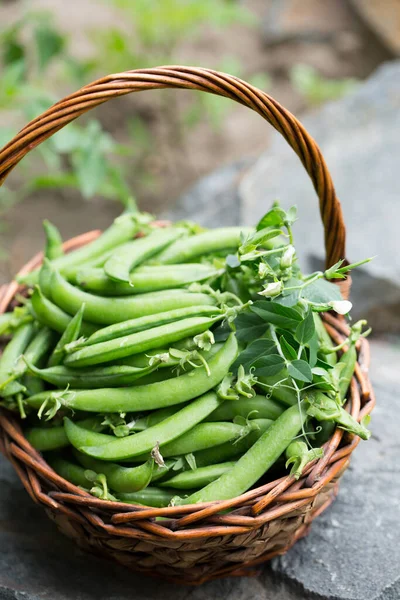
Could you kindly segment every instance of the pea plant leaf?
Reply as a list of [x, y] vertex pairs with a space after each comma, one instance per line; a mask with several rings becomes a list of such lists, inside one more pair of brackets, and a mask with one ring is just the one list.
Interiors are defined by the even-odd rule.
[[253, 363], [255, 370], [254, 372], [256, 376], [270, 377], [279, 373], [283, 369], [285, 365], [285, 361], [280, 355], [276, 354], [272, 354], [267, 356], [262, 357]]
[[277, 327], [280, 327], [284, 329], [293, 329], [297, 327], [302, 320], [302, 316], [298, 311], [293, 308], [281, 305], [273, 301], [263, 300], [254, 302], [249, 309], [258, 315], [265, 321]]
[[258, 315], [248, 312], [244, 312], [239, 314], [235, 320], [236, 334], [238, 341], [243, 342], [249, 342], [257, 339], [263, 336], [267, 330], [268, 324]]
[[61, 53], [65, 45], [65, 38], [56, 30], [47, 24], [42, 23], [35, 31], [35, 38], [37, 49], [39, 69], [43, 72], [51, 60]]
[[298, 359], [300, 360], [293, 360], [288, 366], [288, 372], [290, 376], [294, 379], [305, 382], [311, 383], [313, 378], [311, 369], [309, 365], [306, 361]]
[[291, 344], [287, 341], [286, 337], [282, 335], [279, 340], [282, 351], [286, 359], [290, 361], [293, 360], [297, 359], [297, 353], [296, 351]]
[[276, 354], [276, 347], [275, 343], [271, 340], [265, 339], [256, 339], [248, 345], [246, 349], [242, 352], [239, 355], [231, 367], [234, 372], [242, 365], [247, 373], [255, 361], [264, 356], [271, 354]]
[[300, 290], [293, 290], [295, 291], [285, 293], [285, 291], [277, 298], [274, 299], [274, 302], [287, 307], [294, 307], [298, 302], [300, 294]]
[[316, 330], [311, 338], [308, 342], [308, 351], [309, 355], [308, 360], [309, 363], [311, 368], [315, 367], [316, 364], [318, 359], [317, 355], [319, 347], [318, 337], [316, 332]]
[[313, 315], [311, 309], [309, 309], [304, 319], [297, 325], [295, 333], [295, 337], [298, 342], [303, 345], [310, 341], [315, 334], [315, 327]]
[[261, 230], [267, 227], [274, 226], [283, 226], [285, 222], [286, 213], [283, 209], [278, 206], [275, 206], [267, 212], [260, 220], [256, 227], [257, 231]]
[[323, 279], [320, 279], [302, 289], [302, 297], [312, 302], [317, 303], [327, 303], [333, 300], [343, 300], [339, 288], [336, 284], [330, 282]]

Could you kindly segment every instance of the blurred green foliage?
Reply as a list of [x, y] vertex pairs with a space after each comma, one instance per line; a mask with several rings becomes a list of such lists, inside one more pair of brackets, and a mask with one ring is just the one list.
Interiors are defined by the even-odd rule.
[[356, 79], [352, 78], [336, 79], [327, 78], [321, 75], [316, 69], [309, 65], [303, 64], [297, 64], [291, 69], [290, 78], [293, 86], [305, 99], [310, 105], [318, 105], [328, 101], [340, 98], [354, 90], [358, 83]]
[[[200, 34], [203, 26], [223, 28], [235, 23], [255, 26], [255, 18], [250, 12], [232, 0], [113, 0], [106, 3], [114, 9], [116, 20], [122, 24], [87, 32], [93, 43], [93, 54], [90, 58], [78, 59], [70, 53], [71, 40], [56, 26], [51, 12], [31, 11], [0, 33], [0, 66], [2, 71], [0, 93], [0, 109], [7, 118], [0, 121], [0, 146], [8, 141], [25, 122], [37, 116], [58, 99], [50, 90], [74, 89], [95, 78], [107, 73], [142, 67], [179, 62], [176, 53], [179, 44]], [[154, 151], [154, 144], [151, 137], [149, 123], [139, 114], [127, 120], [127, 145], [117, 144], [96, 119], [92, 119], [70, 125], [39, 146], [33, 156], [28, 156], [21, 164], [19, 172], [23, 180], [17, 191], [12, 192], [3, 187], [0, 193], [0, 211], [31, 192], [47, 188], [78, 189], [85, 199], [97, 194], [124, 202], [129, 194], [124, 156], [138, 162]], [[165, 92], [162, 106], [169, 129], [175, 130], [173, 137], [175, 143], [183, 138], [183, 129], [193, 126], [205, 117], [214, 128], [220, 128], [228, 107], [223, 99], [195, 92], [189, 106], [179, 105], [174, 94], [168, 96]], [[241, 66], [234, 57], [222, 58], [216, 67], [240, 74]], [[146, 175], [138, 168], [138, 178], [146, 182]]]

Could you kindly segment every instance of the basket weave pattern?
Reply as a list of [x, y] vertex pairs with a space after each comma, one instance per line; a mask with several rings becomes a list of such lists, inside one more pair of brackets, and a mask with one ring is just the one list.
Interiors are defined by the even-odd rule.
[[[13, 465], [24, 486], [34, 501], [42, 505], [60, 530], [83, 547], [100, 554], [108, 556], [133, 569], [182, 583], [197, 584], [216, 577], [249, 574], [252, 567], [288, 550], [298, 539], [306, 534], [313, 519], [331, 503], [337, 493], [339, 479], [349, 463], [351, 454], [359, 442], [359, 438], [337, 429], [324, 447], [324, 457], [309, 464], [301, 478], [296, 482], [291, 476], [285, 476], [230, 500], [178, 507], [150, 508], [100, 500], [58, 476], [24, 437], [18, 419], [3, 410], [0, 414], [0, 449]], [[345, 230], [341, 209], [328, 170], [317, 145], [296, 119], [267, 94], [234, 77], [204, 69], [188, 67], [162, 67], [110, 75], [89, 85], [55, 105], [24, 128], [0, 153], [0, 185], [16, 164], [33, 148], [81, 114], [113, 97], [140, 90], [171, 87], [201, 90], [228, 97], [258, 112], [280, 132], [299, 156], [313, 183], [319, 198], [321, 217], [324, 225], [327, 267], [345, 256]], [[346, 407], [358, 421], [371, 412], [375, 402], [368, 376], [369, 347], [365, 338], [358, 342], [359, 356]], [[325, 327], [335, 343], [340, 343], [349, 334], [347, 326], [342, 318], [326, 314]], [[0, 314], [14, 305], [16, 293], [24, 291], [15, 281], [0, 288]], [[93, 231], [68, 241], [64, 246], [67, 252], [96, 238], [100, 232]], [[19, 273], [24, 274], [41, 264], [42, 254], [37, 254]], [[349, 278], [342, 287], [343, 297], [348, 294]], [[163, 517], [167, 520], [157, 521], [155, 517]]]

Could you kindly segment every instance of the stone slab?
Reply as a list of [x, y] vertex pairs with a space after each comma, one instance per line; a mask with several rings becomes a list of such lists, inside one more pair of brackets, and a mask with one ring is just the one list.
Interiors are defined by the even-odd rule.
[[286, 556], [272, 561], [258, 577], [220, 580], [195, 588], [169, 584], [132, 573], [116, 565], [85, 554], [59, 533], [40, 508], [33, 504], [8, 463], [0, 456], [0, 600], [127, 600], [133, 598], [144, 600], [210, 600], [305, 600], [309, 599], [346, 600], [398, 600], [400, 596], [400, 509], [399, 505], [400, 475], [398, 465], [400, 418], [400, 404], [396, 376], [400, 359], [400, 345], [374, 342], [372, 377], [375, 383], [378, 403], [372, 421], [373, 438], [367, 443], [361, 443], [354, 456], [351, 467], [345, 475], [337, 502], [314, 522], [310, 535], [295, 546]]
[[[398, 175], [398, 160], [400, 150], [400, 61], [394, 61], [385, 64], [353, 93], [338, 101], [330, 103], [314, 113], [305, 117], [302, 122], [319, 145], [331, 172], [338, 196], [341, 200], [347, 229], [347, 257], [353, 261], [370, 256], [378, 256], [368, 267], [368, 272], [379, 277], [386, 277], [400, 284], [400, 273], [398, 225], [400, 217], [400, 179]], [[311, 255], [322, 256], [323, 240], [322, 228], [319, 223], [318, 202], [312, 185], [298, 158], [280, 135], [276, 133], [269, 148], [242, 179], [239, 192], [241, 197], [242, 219], [246, 224], [252, 223], [262, 216], [274, 199], [279, 198], [284, 206], [298, 205], [299, 219], [294, 228], [295, 238], [300, 254], [304, 261]]]

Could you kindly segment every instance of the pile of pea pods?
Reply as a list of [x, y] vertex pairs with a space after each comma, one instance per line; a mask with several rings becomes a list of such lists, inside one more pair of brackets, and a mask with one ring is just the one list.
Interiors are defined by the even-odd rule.
[[[235, 269], [234, 256], [246, 239], [256, 234], [253, 228], [235, 226], [206, 231], [187, 222], [156, 227], [149, 215], [126, 210], [95, 241], [64, 255], [60, 233], [50, 222], [44, 222], [46, 241], [43, 266], [22, 279], [30, 291], [15, 310], [0, 316], [0, 334], [10, 336], [0, 359], [0, 405], [20, 413], [27, 438], [61, 477], [103, 499], [159, 507], [173, 504], [203, 502], [236, 497], [267, 477], [283, 474], [290, 465], [293, 477], [299, 477], [306, 464], [324, 455], [320, 445], [324, 431], [316, 430], [312, 443], [303, 437], [310, 418], [301, 402], [273, 385], [270, 394], [257, 385], [257, 379], [240, 366], [232, 384], [231, 368], [243, 346], [235, 331], [235, 320], [252, 302], [226, 279], [226, 261]], [[341, 394], [344, 400], [357, 357], [353, 345], [341, 358]], [[332, 421], [323, 417], [326, 436], [333, 431], [334, 421], [349, 429], [349, 416], [343, 409]], [[322, 343], [332, 343], [319, 322]], [[272, 248], [273, 240], [264, 235], [264, 248]]]

